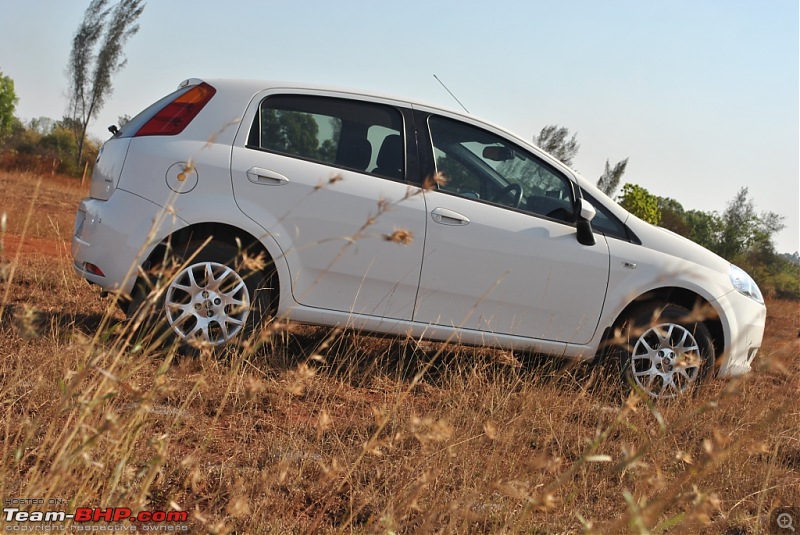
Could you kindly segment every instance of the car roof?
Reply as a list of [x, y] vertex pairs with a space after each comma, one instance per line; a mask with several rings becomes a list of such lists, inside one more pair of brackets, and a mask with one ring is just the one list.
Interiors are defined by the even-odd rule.
[[460, 110], [413, 99], [393, 94], [361, 90], [342, 86], [281, 80], [235, 79], [213, 78], [191, 78], [180, 82], [179, 88], [204, 82], [208, 83], [218, 89], [226, 88], [251, 91], [255, 93], [265, 90], [278, 89], [318, 91], [349, 95], [356, 97], [374, 98], [439, 110], [444, 112], [478, 120], [491, 125], [489, 121], [467, 114]]
[[627, 220], [628, 212], [603, 193], [589, 180], [531, 141], [527, 140], [503, 127], [480, 117], [459, 110], [395, 95], [367, 91], [332, 85], [307, 83], [303, 82], [278, 80], [238, 79], [212, 78], [191, 78], [180, 82], [179, 88], [204, 82], [208, 83], [217, 89], [250, 92], [253, 96], [262, 91], [275, 89], [279, 90], [283, 89], [295, 91], [328, 92], [357, 98], [376, 99], [408, 106], [425, 111], [440, 112], [472, 122], [476, 122], [493, 128], [504, 133], [525, 145], [535, 148], [539, 153], [545, 155], [570, 171], [581, 186], [588, 190], [594, 197], [605, 197], [607, 202], [603, 203], [619, 218], [623, 221]]
[[179, 83], [179, 88], [204, 82], [208, 83], [217, 89], [239, 91], [250, 93], [254, 96], [261, 91], [286, 89], [292, 91], [330, 92], [340, 96], [347, 96], [369, 100], [375, 99], [424, 111], [440, 113], [492, 128], [516, 140], [522, 144], [534, 148], [553, 159], [559, 161], [543, 149], [513, 132], [484, 118], [464, 112], [460, 110], [400, 96], [329, 85], [273, 80], [221, 79], [211, 79], [191, 78]]

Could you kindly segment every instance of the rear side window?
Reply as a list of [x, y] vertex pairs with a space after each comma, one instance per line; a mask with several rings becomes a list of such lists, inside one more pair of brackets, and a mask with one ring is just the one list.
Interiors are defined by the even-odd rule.
[[295, 95], [275, 95], [266, 98], [261, 102], [248, 138], [248, 148], [264, 150], [325, 164], [372, 174], [401, 181], [405, 176], [405, 156], [403, 137], [403, 120], [400, 111], [390, 106], [336, 98]]

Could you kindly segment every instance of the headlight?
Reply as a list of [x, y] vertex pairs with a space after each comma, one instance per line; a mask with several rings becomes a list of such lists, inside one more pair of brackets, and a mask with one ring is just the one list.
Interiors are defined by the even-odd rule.
[[740, 268], [732, 264], [731, 265], [729, 271], [730, 280], [735, 289], [742, 294], [751, 298], [761, 304], [764, 304], [764, 299], [756, 283], [749, 274]]

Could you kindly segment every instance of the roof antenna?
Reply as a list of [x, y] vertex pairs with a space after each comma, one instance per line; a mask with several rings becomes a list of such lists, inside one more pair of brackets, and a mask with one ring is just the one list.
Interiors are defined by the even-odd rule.
[[461, 102], [447, 87], [437, 76], [436, 74], [433, 74], [434, 77], [454, 99], [464, 110], [468, 115], [470, 113], [467, 109]]

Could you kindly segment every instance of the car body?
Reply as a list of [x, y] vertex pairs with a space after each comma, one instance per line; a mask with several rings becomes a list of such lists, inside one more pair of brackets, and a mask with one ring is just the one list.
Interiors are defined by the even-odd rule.
[[[558, 357], [593, 359], [637, 316], [653, 315], [655, 326], [639, 325], [663, 341], [658, 348], [634, 333], [647, 356], [627, 356], [645, 362], [630, 372], [634, 383], [658, 396], [671, 394], [673, 366], [689, 384], [709, 372], [726, 377], [746, 373], [761, 343], [766, 312], [759, 290], [747, 274], [695, 243], [632, 216], [577, 173], [537, 147], [496, 126], [464, 114], [406, 100], [330, 88], [274, 82], [191, 79], [135, 117], [102, 146], [92, 176], [90, 194], [79, 206], [72, 246], [76, 272], [86, 279], [133, 302], [145, 272], [181, 245], [212, 241], [263, 254], [269, 263], [272, 312], [278, 317], [316, 324], [545, 353]], [[228, 295], [220, 290], [208, 301], [200, 276], [233, 264], [229, 258], [204, 257], [202, 269], [170, 289], [188, 294], [159, 305], [179, 339], [223, 345], [236, 337], [254, 299], [255, 285], [223, 308], [213, 308]], [[692, 340], [700, 324], [710, 345], [709, 369], [685, 374], [675, 354], [691, 353], [698, 344], [684, 347], [661, 332], [682, 324]], [[693, 312], [693, 319], [658, 322], [665, 305]], [[207, 329], [206, 313], [215, 329]]]

